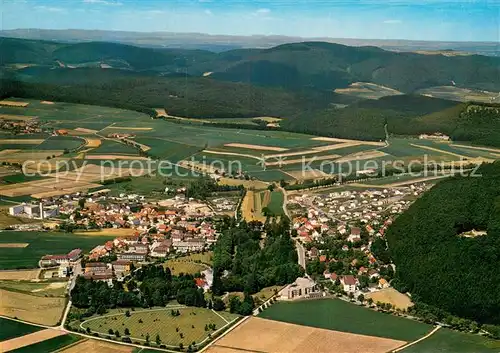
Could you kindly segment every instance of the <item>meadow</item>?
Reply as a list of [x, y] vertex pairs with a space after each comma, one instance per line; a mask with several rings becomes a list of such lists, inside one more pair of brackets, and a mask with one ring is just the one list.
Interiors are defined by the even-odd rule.
[[105, 241], [114, 239], [113, 237], [101, 236], [85, 236], [69, 233], [33, 232], [4, 231], [0, 233], [0, 243], [28, 243], [29, 245], [24, 248], [0, 248], [0, 269], [33, 268], [38, 267], [38, 262], [42, 256], [49, 254], [65, 254], [76, 248], [80, 248], [85, 252], [87, 252], [97, 245], [104, 244]]
[[31, 333], [42, 330], [42, 328], [40, 327], [22, 323], [16, 321], [3, 318], [0, 318], [0, 341], [8, 340], [9, 339], [22, 336]]
[[[81, 323], [80, 327], [84, 328], [105, 336], [109, 335], [108, 330], [118, 331], [120, 336], [124, 336], [125, 329], [128, 328], [132, 341], [138, 341], [145, 344], [147, 335], [149, 335], [150, 342], [155, 342], [157, 334], [160, 336], [161, 343], [165, 345], [178, 347], [181, 343], [186, 347], [195, 342], [198, 344], [209, 338], [209, 335], [221, 329], [237, 318], [237, 316], [224, 312], [217, 313], [209, 309], [188, 307], [173, 306], [159, 309], [142, 310], [130, 311], [130, 316], [128, 317], [122, 312], [114, 312], [98, 317], [93, 317]], [[215, 324], [215, 330], [212, 329], [206, 330], [205, 327], [210, 324]], [[171, 310], [179, 310], [180, 316], [173, 316]]]
[[432, 330], [432, 326], [407, 319], [376, 312], [366, 308], [337, 299], [321, 299], [323, 300], [306, 301], [302, 301], [291, 303], [276, 303], [258, 315], [263, 318], [319, 328], [372, 336], [388, 338], [405, 341], [413, 341], [423, 336]]
[[277, 216], [283, 215], [284, 211], [283, 209], [284, 197], [283, 193], [280, 191], [273, 191], [270, 196], [270, 200], [267, 206], [271, 213]]
[[428, 338], [414, 345], [403, 350], [402, 353], [472, 353], [498, 353], [500, 350], [500, 341], [486, 338], [478, 335], [474, 335], [466, 333], [458, 332], [442, 328]]

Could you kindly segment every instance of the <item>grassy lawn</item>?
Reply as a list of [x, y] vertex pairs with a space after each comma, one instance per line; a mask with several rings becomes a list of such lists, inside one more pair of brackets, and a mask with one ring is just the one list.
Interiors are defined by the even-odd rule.
[[22, 323], [8, 319], [0, 318], [0, 341], [2, 341], [21, 336], [38, 331], [43, 329], [43, 328], [35, 326]]
[[260, 291], [251, 296], [255, 299], [257, 303], [263, 303], [269, 299], [274, 295], [275, 295], [275, 291], [279, 292], [283, 287], [284, 286], [270, 286], [272, 287], [268, 287], [264, 288]]
[[308, 326], [366, 335], [382, 337], [406, 341], [413, 341], [423, 336], [431, 330], [431, 326], [414, 321], [381, 313], [340, 300], [336, 299], [321, 299], [323, 300], [305, 301], [301, 301], [293, 303], [277, 303], [259, 314], [260, 317], [268, 319]]
[[38, 267], [38, 262], [42, 256], [49, 254], [65, 254], [75, 248], [80, 248], [85, 252], [87, 252], [97, 245], [103, 244], [108, 240], [112, 240], [114, 237], [98, 236], [88, 236], [76, 235], [71, 233], [31, 232], [4, 231], [0, 233], [0, 243], [30, 243], [26, 248], [0, 248], [0, 269], [33, 268]]
[[441, 329], [427, 339], [420, 342], [402, 351], [404, 353], [476, 353], [496, 353], [500, 352], [500, 341], [490, 339], [476, 335], [458, 332], [445, 329]]
[[[124, 336], [125, 328], [129, 328], [131, 340], [144, 343], [148, 334], [151, 342], [155, 342], [156, 335], [160, 336], [162, 344], [178, 347], [181, 342], [186, 347], [193, 342], [200, 343], [212, 334], [226, 325], [238, 316], [223, 312], [216, 313], [210, 310], [204, 308], [182, 307], [177, 306], [181, 316], [172, 316], [170, 308], [131, 311], [129, 318], [123, 313], [112, 311], [104, 316], [91, 318], [81, 324], [85, 329], [88, 327], [94, 332], [107, 336], [110, 329], [114, 331], [119, 330], [120, 336]], [[205, 324], [215, 324], [217, 329], [205, 331]]]
[[172, 274], [177, 276], [182, 273], [189, 274], [193, 275], [197, 273], [201, 273], [204, 270], [208, 268], [200, 263], [193, 262], [184, 258], [179, 258], [177, 259], [171, 259], [166, 262], [163, 266], [170, 268]]
[[21, 353], [32, 353], [53, 352], [76, 342], [82, 339], [81, 337], [70, 334], [56, 337], [41, 342], [23, 347], [17, 349], [10, 352]]

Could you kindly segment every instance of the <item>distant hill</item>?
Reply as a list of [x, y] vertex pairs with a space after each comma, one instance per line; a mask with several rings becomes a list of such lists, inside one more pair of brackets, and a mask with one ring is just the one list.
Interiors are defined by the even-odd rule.
[[423, 55], [411, 53], [397, 53], [383, 50], [376, 47], [354, 47], [322, 42], [309, 42], [286, 44], [267, 49], [240, 49], [217, 53], [201, 50], [145, 48], [115, 43], [93, 42], [72, 44], [7, 38], [2, 38], [0, 42], [0, 66], [10, 66], [22, 64], [74, 67], [91, 66], [111, 67], [136, 71], [151, 71], [163, 76], [178, 73], [194, 76], [200, 76], [209, 71], [211, 79], [271, 87], [277, 87], [293, 90], [312, 89], [329, 91], [339, 88], [347, 87], [353, 82], [369, 82], [385, 86], [406, 93], [430, 87], [448, 85], [453, 82], [460, 87], [474, 88], [495, 91], [500, 91], [500, 58], [475, 55], [466, 56]]
[[257, 35], [247, 36], [225, 35], [212, 35], [201, 33], [158, 32], [140, 32], [72, 29], [66, 30], [59, 30], [30, 28], [26, 29], [2, 30], [0, 36], [28, 39], [51, 40], [72, 43], [98, 41], [115, 42], [146, 47], [194, 49], [209, 50], [215, 52], [244, 48], [269, 48], [288, 43], [311, 41], [319, 41], [354, 46], [376, 46], [386, 50], [401, 52], [409, 52], [420, 51], [427, 52], [442, 51], [446, 54], [451, 54], [451, 51], [492, 56], [500, 56], [499, 44], [495, 42], [454, 42], [410, 40], [329, 38], [325, 37], [309, 38], [273, 35]]

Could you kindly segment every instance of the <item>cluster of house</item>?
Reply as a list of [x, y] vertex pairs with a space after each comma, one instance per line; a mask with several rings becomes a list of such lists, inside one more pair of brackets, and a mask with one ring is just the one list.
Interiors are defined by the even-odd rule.
[[37, 119], [23, 120], [18, 120], [0, 119], [0, 130], [8, 131], [16, 133], [29, 134], [41, 133], [42, 131], [39, 121]]
[[371, 291], [375, 291], [375, 290], [388, 288], [391, 286], [386, 279], [380, 277], [380, 275], [378, 271], [374, 269], [368, 269], [361, 267], [358, 272], [358, 275], [347, 275], [339, 276], [335, 273], [330, 273], [329, 271], [325, 271], [323, 275], [325, 279], [330, 280], [333, 284], [339, 282], [343, 290], [347, 293], [357, 294], [359, 291], [359, 287], [360, 283], [357, 276], [366, 276], [370, 279], [377, 279], [376, 285], [368, 289]]
[[58, 266], [58, 277], [65, 277], [69, 275], [71, 269], [75, 264], [79, 260], [80, 260], [83, 254], [81, 249], [74, 249], [66, 254], [46, 255], [41, 258], [39, 262], [39, 267], [43, 268], [54, 267]]

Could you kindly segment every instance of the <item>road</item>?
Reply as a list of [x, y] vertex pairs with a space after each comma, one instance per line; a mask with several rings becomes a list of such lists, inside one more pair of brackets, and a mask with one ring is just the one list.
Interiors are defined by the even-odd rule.
[[[296, 239], [294, 239], [296, 246], [298, 257], [298, 264], [305, 269], [306, 267], [306, 257], [305, 250], [302, 244]], [[278, 189], [282, 192], [284, 197], [283, 200], [283, 209], [285, 214], [288, 218], [291, 222], [292, 221], [291, 217], [288, 211], [287, 206], [288, 201], [287, 196], [286, 190], [280, 186], [278, 186]]]
[[305, 269], [306, 267], [306, 257], [305, 250], [303, 246], [299, 241], [295, 241], [298, 257], [298, 261], [299, 265]]

